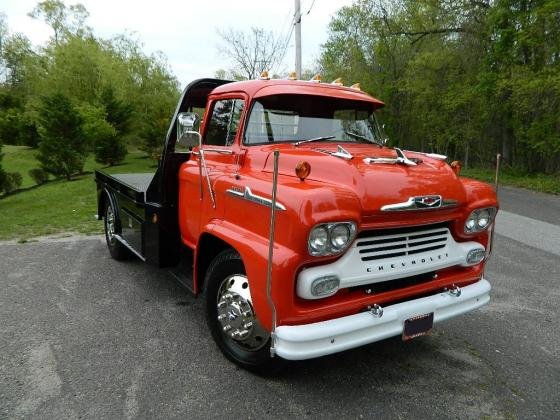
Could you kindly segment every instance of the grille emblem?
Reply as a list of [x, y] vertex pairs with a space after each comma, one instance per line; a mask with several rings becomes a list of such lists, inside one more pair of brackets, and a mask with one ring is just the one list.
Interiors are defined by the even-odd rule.
[[453, 199], [443, 199], [441, 195], [428, 195], [422, 196], [410, 197], [407, 201], [399, 203], [388, 204], [381, 207], [381, 211], [387, 212], [392, 211], [428, 210], [443, 208], [454, 207], [458, 205], [458, 201]]
[[418, 208], [436, 208], [441, 206], [441, 202], [442, 200], [441, 196], [437, 195], [433, 195], [431, 196], [426, 196], [414, 197], [414, 202]]

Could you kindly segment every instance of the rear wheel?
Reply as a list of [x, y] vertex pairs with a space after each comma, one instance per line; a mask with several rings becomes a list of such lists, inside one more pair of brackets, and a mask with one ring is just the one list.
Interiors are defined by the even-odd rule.
[[212, 262], [206, 274], [206, 290], [207, 322], [215, 341], [222, 352], [228, 359], [247, 369], [260, 373], [269, 373], [276, 370], [279, 365], [278, 359], [273, 359], [270, 354], [270, 333], [262, 327], [257, 318], [253, 308], [249, 285], [244, 265], [238, 253], [232, 250], [226, 250], [219, 254]]
[[108, 248], [112, 258], [119, 260], [123, 260], [128, 258], [130, 254], [127, 248], [120, 242], [119, 242], [115, 236], [118, 232], [118, 227], [116, 215], [115, 211], [108, 199], [105, 209], [104, 219], [105, 235]]

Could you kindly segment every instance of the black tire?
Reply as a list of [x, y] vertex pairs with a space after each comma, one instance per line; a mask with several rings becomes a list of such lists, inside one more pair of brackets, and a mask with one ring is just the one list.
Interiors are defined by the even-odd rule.
[[[107, 244], [111, 257], [116, 260], [124, 260], [130, 257], [130, 252], [123, 244], [116, 239], [113, 235], [120, 232], [120, 229], [117, 218], [116, 213], [109, 200], [107, 198], [104, 215], [104, 222], [105, 236]], [[110, 227], [112, 222], [112, 228]]]
[[225, 357], [242, 367], [253, 372], [264, 375], [277, 372], [283, 363], [277, 358], [272, 358], [270, 354], [270, 336], [268, 335], [262, 346], [254, 350], [249, 350], [225, 333], [218, 319], [218, 294], [226, 280], [236, 275], [246, 276], [245, 268], [240, 256], [236, 251], [230, 249], [222, 252], [212, 261], [206, 273], [205, 280], [206, 308], [207, 323], [214, 340]]

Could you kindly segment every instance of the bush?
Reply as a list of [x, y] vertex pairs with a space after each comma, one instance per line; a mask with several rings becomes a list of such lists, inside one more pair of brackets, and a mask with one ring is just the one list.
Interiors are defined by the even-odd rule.
[[16, 190], [21, 186], [22, 182], [22, 175], [18, 172], [12, 172], [8, 173], [5, 173], [5, 178], [3, 184], [0, 189], [4, 194], [8, 194]]
[[28, 172], [31, 178], [34, 180], [37, 185], [41, 185], [48, 181], [48, 173], [44, 170], [41, 168], [34, 168], [36, 169], [32, 169]]
[[82, 173], [88, 150], [82, 129], [83, 119], [68, 99], [61, 93], [43, 98], [40, 110], [40, 139], [38, 159], [45, 171], [56, 176], [63, 176], [70, 180], [73, 174]]

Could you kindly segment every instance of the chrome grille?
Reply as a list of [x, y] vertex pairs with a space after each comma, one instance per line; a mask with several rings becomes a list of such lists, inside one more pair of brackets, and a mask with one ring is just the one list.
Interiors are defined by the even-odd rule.
[[450, 233], [448, 228], [440, 225], [439, 227], [429, 226], [421, 228], [415, 227], [404, 229], [398, 229], [398, 232], [392, 233], [385, 231], [381, 233], [370, 232], [362, 233], [357, 241], [356, 246], [358, 250], [362, 261], [370, 261], [417, 254], [445, 248], [450, 237]]

